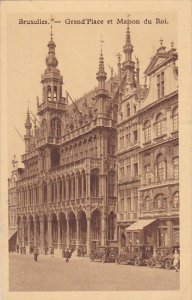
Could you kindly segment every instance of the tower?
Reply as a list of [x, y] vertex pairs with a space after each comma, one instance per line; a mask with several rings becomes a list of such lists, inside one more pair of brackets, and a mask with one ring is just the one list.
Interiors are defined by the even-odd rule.
[[[38, 111], [38, 115], [40, 116], [41, 130], [41, 137], [44, 137], [46, 141], [48, 141], [48, 137], [57, 138], [61, 137], [62, 131], [61, 125], [62, 123], [62, 118], [66, 109], [66, 98], [62, 96], [62, 89], [63, 79], [58, 68], [58, 61], [56, 57], [55, 51], [56, 45], [53, 39], [52, 26], [51, 24], [51, 38], [47, 46], [48, 48], [48, 54], [46, 57], [46, 68], [43, 75], [41, 76], [42, 90], [42, 102], [43, 103], [39, 104], [39, 99], [37, 103]], [[51, 140], [54, 142], [54, 139]]]
[[133, 60], [132, 62], [133, 45], [131, 43], [131, 37], [130, 32], [129, 25], [128, 23], [126, 34], [126, 39], [125, 44], [123, 48], [123, 49], [125, 56], [125, 60], [122, 65], [123, 66], [123, 70], [127, 73], [127, 83], [132, 84], [134, 84], [134, 75], [135, 63]]

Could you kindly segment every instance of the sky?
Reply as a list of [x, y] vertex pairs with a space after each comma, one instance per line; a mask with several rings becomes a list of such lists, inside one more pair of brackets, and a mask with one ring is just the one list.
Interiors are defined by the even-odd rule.
[[[109, 66], [113, 67], [115, 72], [117, 71], [117, 53], [119, 52], [122, 56], [122, 63], [124, 60], [123, 45], [125, 44], [126, 24], [117, 24], [117, 19], [128, 19], [127, 14], [122, 12], [116, 13], [93, 13], [70, 13], [54, 14], [54, 19], [62, 23], [53, 23], [53, 38], [56, 44], [56, 56], [59, 62], [58, 68], [63, 76], [63, 96], [65, 96], [66, 89], [73, 99], [77, 99], [97, 85], [96, 74], [98, 70], [98, 63], [100, 51], [100, 44], [101, 34], [104, 41], [103, 46], [103, 50], [105, 65], [105, 69], [109, 78], [110, 74], [110, 70]], [[19, 14], [13, 13], [7, 16], [6, 33], [6, 62], [7, 84], [8, 130], [8, 142], [9, 172], [11, 169], [11, 163], [14, 153], [19, 161], [24, 151], [24, 143], [17, 133], [15, 127], [22, 135], [26, 134], [24, 125], [28, 106], [33, 113], [36, 114], [36, 99], [38, 95], [41, 103], [42, 90], [41, 77], [46, 67], [45, 60], [48, 51], [47, 44], [50, 39], [50, 24], [19, 24], [19, 19], [28, 20], [50, 20], [51, 11], [50, 14], [30, 13], [32, 14], [22, 13]], [[136, 55], [139, 59], [140, 63], [140, 73], [141, 83], [144, 79], [143, 73], [160, 44], [159, 41], [163, 37], [163, 44], [170, 50], [170, 42], [173, 41], [177, 49], [177, 19], [175, 13], [146, 13], [130, 12], [129, 20], [139, 20], [140, 24], [130, 24], [131, 38], [134, 49], [132, 57], [134, 61]], [[104, 24], [89, 25], [79, 24], [66, 24], [65, 19], [76, 20], [81, 20], [86, 18], [102, 20]], [[156, 16], [162, 20], [167, 19], [168, 24], [156, 24]], [[152, 24], [144, 24], [145, 19], [152, 20]], [[108, 20], [112, 20], [112, 24], [107, 23]]]

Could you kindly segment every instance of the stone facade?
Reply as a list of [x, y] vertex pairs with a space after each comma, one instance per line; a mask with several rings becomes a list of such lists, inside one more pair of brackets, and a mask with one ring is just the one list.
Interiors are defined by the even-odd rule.
[[48, 54], [46, 58], [46, 69], [41, 77], [42, 89], [42, 101], [37, 100], [38, 120], [28, 112], [25, 123], [26, 133], [24, 137], [25, 143], [25, 153], [21, 156], [24, 166], [16, 182], [17, 223], [18, 243], [27, 247], [39, 246], [43, 254], [47, 248], [54, 247], [55, 253], [59, 253], [65, 247], [76, 249], [83, 246], [89, 255], [91, 248], [101, 245], [117, 245], [122, 246], [130, 240], [126, 228], [138, 219], [157, 218], [156, 225], [149, 234], [143, 237], [147, 244], [149, 238], [153, 237], [153, 244], [170, 244], [178, 241], [179, 219], [178, 160], [178, 106], [176, 52], [173, 46], [170, 51], [166, 51], [162, 43], [145, 72], [150, 84], [140, 84], [139, 75], [139, 60], [132, 61], [133, 47], [131, 43], [130, 31], [128, 26], [126, 36], [126, 40], [123, 50], [126, 58], [122, 64], [120, 54], [118, 58], [118, 73], [114, 75], [111, 71], [111, 77], [107, 81], [102, 50], [100, 54], [98, 71], [95, 75], [99, 86], [76, 101], [72, 100], [69, 94], [64, 97], [62, 93], [63, 79], [58, 68], [58, 62], [55, 52], [56, 45], [52, 37], [48, 45]]

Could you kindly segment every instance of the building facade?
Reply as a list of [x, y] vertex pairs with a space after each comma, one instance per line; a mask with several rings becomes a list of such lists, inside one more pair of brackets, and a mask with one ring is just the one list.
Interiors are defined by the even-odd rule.
[[178, 175], [178, 102], [177, 69], [176, 63], [177, 53], [173, 46], [170, 50], [166, 51], [162, 43], [145, 72], [149, 84], [140, 85], [139, 74], [139, 60], [132, 61], [133, 46], [131, 42], [129, 25], [126, 34], [126, 41], [123, 49], [125, 58], [122, 64], [120, 54], [118, 58], [118, 71], [115, 76], [112, 71], [108, 81], [105, 70], [102, 49], [100, 54], [98, 71], [96, 75], [98, 87], [76, 101], [69, 102], [70, 95], [63, 96], [62, 91], [63, 79], [58, 68], [58, 62], [55, 52], [56, 45], [51, 34], [51, 39], [48, 44], [48, 54], [46, 58], [46, 69], [41, 77], [42, 91], [42, 100], [37, 99], [37, 111], [38, 119], [31, 116], [28, 109], [25, 125], [26, 133], [24, 137], [25, 143], [25, 153], [21, 156], [24, 167], [16, 181], [15, 187], [17, 216], [17, 240], [20, 245], [28, 247], [27, 251], [37, 244], [43, 254], [46, 248], [54, 247], [56, 253], [60, 253], [64, 246], [74, 249], [83, 246], [89, 255], [91, 248], [98, 246], [115, 245], [121, 247], [128, 243], [133, 243], [134, 233], [127, 232], [127, 227], [141, 219], [153, 219], [156, 225], [144, 235], [143, 240], [149, 244], [159, 245], [179, 243], [179, 198]]
[[[141, 87], [138, 80], [138, 58], [135, 70], [131, 56], [133, 49], [129, 29], [128, 30], [124, 51], [127, 58], [123, 65], [127, 70], [127, 75], [122, 92], [119, 96], [119, 110], [117, 126], [118, 146], [117, 156], [118, 170], [118, 211], [117, 215], [118, 225], [118, 240], [121, 247], [126, 244], [130, 245], [140, 243], [157, 247], [179, 245], [179, 162], [178, 109], [178, 73], [177, 62], [178, 56], [173, 44], [171, 42], [171, 48], [168, 52], [160, 39], [160, 45], [145, 71], [146, 80], [148, 84]], [[134, 222], [139, 220], [138, 225]], [[142, 221], [143, 219], [143, 227], [141, 227]], [[130, 226], [133, 222], [135, 226]], [[136, 78], [131, 74], [135, 74]]]

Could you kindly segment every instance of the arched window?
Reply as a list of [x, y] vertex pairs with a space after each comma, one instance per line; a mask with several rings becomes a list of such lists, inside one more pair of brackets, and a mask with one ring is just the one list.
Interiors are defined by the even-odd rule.
[[175, 192], [173, 196], [173, 200], [172, 205], [173, 208], [178, 208], [179, 206], [179, 192]]
[[53, 100], [56, 102], [57, 98], [57, 87], [55, 85], [54, 88]]
[[127, 107], [127, 117], [131, 116], [130, 115], [130, 104], [128, 102]]
[[115, 193], [115, 172], [112, 170], [111, 170], [108, 175], [108, 193], [109, 197], [114, 197]]
[[157, 181], [160, 182], [164, 182], [166, 179], [166, 164], [165, 159], [162, 154], [159, 154], [157, 158]]
[[108, 216], [108, 239], [110, 240], [114, 240], [115, 228], [115, 216], [114, 212], [111, 212]]
[[144, 138], [145, 142], [152, 140], [151, 139], [151, 125], [150, 121], [146, 121], [144, 125]]
[[48, 101], [51, 101], [51, 86], [48, 86], [47, 89], [47, 93]]
[[167, 207], [167, 203], [166, 198], [163, 197], [163, 194], [158, 194], [154, 199], [154, 209], [166, 209]]
[[136, 113], [137, 109], [137, 107], [135, 103], [133, 107], [134, 113]]
[[172, 117], [173, 121], [173, 131], [178, 131], [178, 107], [176, 107], [173, 111]]
[[98, 170], [93, 170], [91, 173], [90, 181], [91, 191], [91, 196], [94, 197], [98, 197], [99, 195], [99, 174]]
[[161, 113], [159, 114], [158, 115], [156, 119], [156, 134], [157, 136], [161, 136], [164, 132], [164, 125], [163, 114]]
[[54, 137], [60, 137], [61, 135], [61, 122], [59, 118], [53, 118], [51, 121], [51, 135]]
[[51, 151], [51, 168], [55, 168], [59, 166], [60, 164], [60, 156], [59, 149], [57, 148], [53, 148]]

